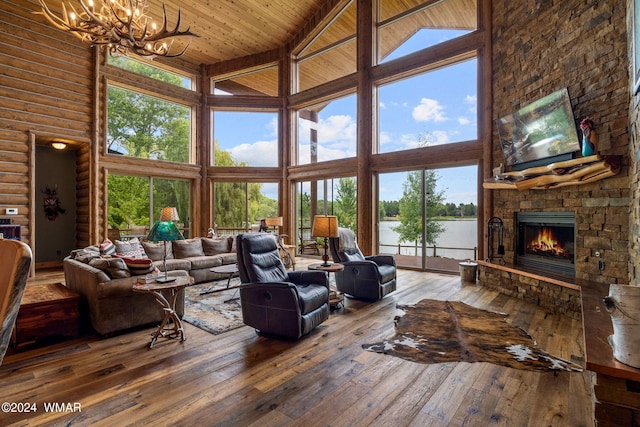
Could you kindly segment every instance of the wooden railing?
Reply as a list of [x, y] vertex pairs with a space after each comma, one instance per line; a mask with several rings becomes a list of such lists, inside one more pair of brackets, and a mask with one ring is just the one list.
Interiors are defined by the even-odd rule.
[[[469, 256], [459, 257], [454, 257], [458, 259], [470, 259], [477, 260], [478, 248], [476, 247], [471, 248], [467, 247], [450, 247], [431, 245], [433, 246], [426, 246], [427, 256], [438, 257], [445, 256], [447, 250], [453, 251], [452, 250], [469, 252]], [[388, 244], [380, 243], [381, 252], [390, 253], [401, 255], [420, 256], [421, 254], [421, 246], [415, 245], [401, 245], [400, 243], [394, 244]], [[393, 248], [388, 252], [381, 250], [386, 247]]]

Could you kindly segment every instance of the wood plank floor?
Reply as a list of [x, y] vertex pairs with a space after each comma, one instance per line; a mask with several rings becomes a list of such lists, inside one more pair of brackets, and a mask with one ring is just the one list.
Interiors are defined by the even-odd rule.
[[[186, 324], [187, 342], [160, 339], [153, 350], [146, 349], [153, 327], [107, 338], [90, 335], [8, 355], [0, 368], [0, 402], [36, 403], [36, 413], [0, 413], [0, 425], [119, 426], [123, 425], [186, 426], [489, 426], [592, 426], [591, 373], [541, 373], [505, 368], [485, 363], [452, 363], [424, 365], [362, 350], [362, 344], [375, 342], [392, 335], [396, 304], [413, 304], [422, 299], [459, 300], [476, 307], [509, 313], [509, 321], [528, 330], [542, 348], [557, 356], [583, 364], [582, 322], [547, 313], [537, 307], [472, 284], [462, 284], [458, 276], [399, 270], [398, 290], [375, 304], [349, 300], [306, 338], [292, 342], [260, 337], [247, 326], [216, 336]], [[81, 406], [81, 412], [45, 412], [44, 402], [54, 402]], [[38, 274], [31, 282], [62, 280], [61, 273]], [[297, 258], [298, 270], [313, 261]]]

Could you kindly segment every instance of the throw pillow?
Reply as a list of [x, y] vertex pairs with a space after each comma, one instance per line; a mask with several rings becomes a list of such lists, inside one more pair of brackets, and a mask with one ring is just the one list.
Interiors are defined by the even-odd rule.
[[125, 241], [116, 240], [115, 245], [116, 250], [116, 254], [122, 257], [136, 258], [140, 258], [147, 257], [144, 249], [137, 238], [132, 238], [131, 240]]
[[193, 238], [195, 239], [177, 240], [172, 242], [174, 257], [180, 259], [201, 256], [205, 255], [203, 250], [201, 238]]
[[117, 258], [94, 258], [88, 264], [103, 271], [112, 279], [124, 278], [132, 276], [125, 263], [123, 259]]
[[100, 254], [105, 255], [111, 255], [109, 256], [115, 255], [116, 251], [116, 248], [112, 241], [108, 239], [107, 239], [99, 246]]
[[[148, 258], [154, 261], [158, 261], [163, 259], [164, 242], [155, 243], [148, 241], [143, 241], [141, 243], [146, 254]], [[172, 246], [171, 242], [167, 242], [166, 247], [166, 259], [172, 259], [174, 258], [172, 250]]]
[[119, 256], [123, 260], [130, 272], [132, 276], [144, 275], [152, 273], [155, 273], [159, 271], [153, 263], [152, 259], [146, 258], [139, 258], [123, 257]]
[[219, 254], [224, 253], [228, 253], [230, 250], [230, 243], [229, 238], [225, 237], [221, 238], [202, 238], [202, 245], [205, 256], [210, 256]]

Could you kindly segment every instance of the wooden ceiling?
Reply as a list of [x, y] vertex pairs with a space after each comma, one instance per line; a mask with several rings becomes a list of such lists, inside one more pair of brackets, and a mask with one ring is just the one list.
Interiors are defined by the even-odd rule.
[[[191, 43], [183, 59], [192, 64], [213, 64], [218, 62], [268, 51], [282, 47], [291, 40], [318, 11], [325, 0], [165, 0], [169, 28], [174, 28], [180, 7], [182, 18], [181, 31], [190, 26], [191, 31], [200, 36], [191, 38]], [[162, 18], [162, 0], [148, 0], [148, 15], [160, 22]], [[187, 39], [175, 40], [174, 47], [179, 51]]]
[[[162, 3], [166, 6], [169, 29], [176, 25], [179, 8], [182, 16], [181, 31], [188, 27], [200, 37], [177, 38], [173, 46], [178, 52], [190, 38], [191, 44], [182, 59], [191, 64], [211, 64], [273, 50], [285, 46], [311, 21], [317, 18], [318, 12], [328, 4], [334, 4], [340, 10], [349, 0], [164, 0], [148, 0], [148, 15], [158, 22], [162, 20]], [[476, 24], [476, 0], [391, 0], [381, 7], [381, 20], [404, 14], [409, 18], [391, 32], [396, 40], [386, 42], [386, 46], [381, 46], [382, 52], [391, 50], [422, 27], [437, 27], [473, 29]], [[335, 42], [352, 35], [355, 28], [355, 3], [339, 21], [349, 26], [333, 25], [331, 31], [323, 33], [320, 38]], [[418, 11], [426, 5], [430, 8], [427, 18]], [[59, 6], [56, 0], [45, 0], [53, 7]], [[324, 43], [314, 43], [319, 47]], [[64, 0], [73, 3], [77, 0]], [[332, 13], [325, 10], [328, 16]]]

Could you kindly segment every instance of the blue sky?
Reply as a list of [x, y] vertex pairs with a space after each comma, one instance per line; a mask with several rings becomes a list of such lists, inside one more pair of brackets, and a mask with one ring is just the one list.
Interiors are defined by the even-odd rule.
[[[473, 60], [380, 87], [379, 93], [380, 153], [415, 148], [426, 138], [428, 146], [477, 139], [477, 132], [476, 61]], [[234, 116], [237, 120], [222, 120], [225, 114], [239, 114], [235, 113], [216, 113], [214, 136], [223, 150], [228, 150], [236, 161], [245, 161], [254, 166], [273, 166], [277, 164], [274, 154], [277, 141], [277, 116], [273, 113], [246, 113], [246, 115]], [[354, 95], [331, 102], [321, 111], [318, 124], [318, 157], [320, 161], [349, 157], [355, 155], [355, 139], [357, 134], [356, 99]], [[477, 174], [475, 166], [438, 170], [440, 189], [446, 189], [446, 202], [458, 203], [477, 203]], [[386, 61], [460, 35], [461, 31], [423, 31], [419, 32], [385, 60]], [[385, 174], [380, 186], [380, 200], [398, 200], [401, 195], [403, 178], [401, 174]], [[308, 142], [301, 138], [301, 163], [308, 162], [309, 156]], [[300, 135], [309, 134], [303, 123], [299, 130]], [[237, 126], [239, 120], [243, 125]], [[264, 192], [271, 191], [265, 187]]]

